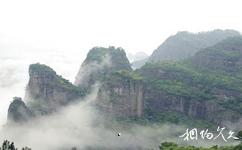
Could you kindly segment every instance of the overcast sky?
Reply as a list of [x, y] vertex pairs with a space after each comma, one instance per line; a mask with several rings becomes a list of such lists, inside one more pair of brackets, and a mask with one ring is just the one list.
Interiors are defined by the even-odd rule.
[[6, 119], [6, 114], [9, 103], [13, 96], [24, 96], [24, 90], [28, 80], [27, 68], [30, 63], [39, 62], [49, 65], [69, 80], [73, 81], [81, 63], [85, 57], [88, 50], [94, 46], [107, 46], [112, 45], [124, 48], [127, 53], [135, 53], [141, 51], [151, 54], [153, 50], [159, 46], [167, 37], [179, 31], [186, 30], [193, 32], [205, 31], [219, 28], [222, 29], [234, 29], [242, 32], [242, 3], [238, 0], [139, 0], [90, 0], [80, 1], [43, 0], [39, 1], [31, 0], [2, 0], [0, 3], [0, 91], [0, 123]]

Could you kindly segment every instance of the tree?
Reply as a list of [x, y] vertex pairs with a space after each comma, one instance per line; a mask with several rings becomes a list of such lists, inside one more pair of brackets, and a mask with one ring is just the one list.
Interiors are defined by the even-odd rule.
[[237, 137], [240, 139], [238, 140], [242, 140], [242, 131], [239, 131], [237, 135]]
[[[14, 142], [11, 142], [7, 140], [5, 140], [2, 145], [2, 147], [0, 147], [0, 150], [17, 150], [19, 149], [15, 148]], [[31, 150], [31, 148], [27, 147], [25, 147], [20, 150]]]
[[31, 148], [25, 147], [23, 148], [21, 149], [23, 150], [31, 150]]
[[15, 142], [11, 142], [11, 143], [7, 140], [5, 140], [2, 145], [2, 149], [0, 150], [17, 150], [17, 148], [15, 148], [14, 143]]

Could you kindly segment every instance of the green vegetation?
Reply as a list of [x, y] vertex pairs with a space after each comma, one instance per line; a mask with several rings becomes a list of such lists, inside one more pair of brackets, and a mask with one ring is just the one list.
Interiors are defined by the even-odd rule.
[[101, 63], [109, 53], [111, 50], [112, 49], [101, 47], [95, 47], [91, 49], [88, 53], [86, 59], [85, 58], [84, 64], [90, 63], [91, 61], [91, 63], [96, 62]]
[[[242, 143], [234, 146], [223, 146], [219, 147], [218, 145], [213, 146], [209, 148], [200, 147], [190, 146], [179, 146], [178, 144], [171, 142], [164, 142], [160, 144], [159, 149], [162, 150], [242, 150]], [[14, 144], [14, 142], [11, 142], [7, 140], [5, 140], [0, 148], [0, 150], [17, 150], [17, 149]], [[24, 147], [20, 150], [30, 150], [32, 149], [28, 147]], [[71, 150], [76, 150], [79, 148], [75, 147], [72, 147]], [[103, 149], [101, 148], [93, 148], [96, 149]], [[92, 149], [91, 147], [90, 149]]]
[[61, 87], [74, 92], [81, 96], [85, 96], [87, 92], [87, 89], [81, 88], [72, 84], [70, 81], [65, 79], [61, 76], [57, 75], [56, 77], [57, 77], [58, 82], [57, 82], [59, 87]]
[[242, 68], [240, 63], [242, 55], [242, 37], [240, 36], [238, 37], [234, 37], [226, 39], [219, 43], [211, 47], [209, 47], [198, 52], [195, 56], [191, 58], [196, 65], [203, 69], [212, 69], [218, 71], [224, 71], [231, 74], [238, 73], [236, 72], [240, 71], [240, 74]]
[[207, 121], [190, 117], [184, 114], [173, 111], [167, 111], [160, 113], [162, 112], [157, 112], [151, 109], [146, 109], [145, 112], [145, 116], [142, 118], [138, 119], [140, 123], [144, 124], [145, 123], [151, 124], [154, 123], [164, 124], [165, 123], [169, 123], [186, 126], [189, 127], [206, 128], [215, 129], [216, 127], [215, 125]]
[[[166, 115], [162, 115], [163, 112], [159, 111], [157, 105], [167, 105], [165, 104], [160, 104], [158, 99], [167, 99], [173, 102], [166, 102], [168, 107], [173, 107], [171, 103], [174, 102], [178, 102], [182, 99], [182, 103], [189, 105], [194, 103], [192, 102], [208, 103], [213, 103], [225, 109], [223, 112], [219, 112], [216, 117], [221, 119], [230, 113], [233, 117], [242, 115], [242, 67], [242, 37], [231, 37], [215, 45], [200, 51], [190, 58], [182, 61], [165, 61], [154, 63], [147, 63], [142, 67], [135, 71], [142, 78], [145, 85], [148, 96], [145, 97], [146, 101], [145, 105], [147, 117], [153, 120], [168, 120], [171, 122], [178, 122], [175, 118], [179, 118], [177, 114], [170, 117], [169, 112], [164, 112]], [[155, 116], [164, 116], [160, 118]], [[153, 109], [157, 107], [157, 110]]]
[[165, 143], [161, 143], [161, 145], [159, 147], [160, 150], [242, 150], [242, 143], [238, 145], [234, 146], [224, 146], [220, 147], [216, 145], [209, 148], [198, 147], [192, 146], [179, 146], [175, 143], [171, 142], [163, 142]]
[[39, 74], [46, 73], [47, 73], [55, 75], [56, 73], [53, 69], [46, 65], [38, 63], [34, 64], [31, 64], [29, 67], [29, 74], [34, 73], [34, 72]]
[[126, 56], [125, 51], [121, 48], [116, 48], [112, 46], [111, 46], [107, 48], [101, 47], [95, 47], [91, 49], [87, 55], [87, 56], [83, 64], [81, 65], [86, 65], [90, 63], [94, 63], [95, 62], [101, 65], [103, 62], [110, 63], [109, 69], [111, 69], [111, 71], [126, 70], [131, 70], [131, 68], [128, 60]]
[[237, 135], [237, 136], [242, 142], [242, 131], [239, 131]]
[[133, 71], [124, 70], [120, 70], [120, 71], [115, 72], [112, 74], [119, 76], [123, 78], [131, 79], [132, 80], [142, 80], [142, 76], [141, 76], [137, 73]]
[[[241, 79], [242, 74], [239, 69], [238, 72], [231, 75], [231, 73], [226, 71], [220, 70], [201, 69], [193, 65], [189, 62], [174, 62], [156, 63], [154, 64], [148, 63], [139, 70], [138, 71], [142, 76], [146, 84], [152, 89], [157, 90], [157, 92], [165, 92], [169, 95], [180, 97], [182, 97], [187, 100], [199, 100], [203, 101], [210, 100], [217, 100], [221, 104], [227, 107], [235, 110], [242, 113], [242, 103], [241, 98], [242, 100], [242, 94], [240, 94], [242, 91], [242, 77]], [[235, 97], [225, 95], [221, 101], [221, 96], [215, 91], [219, 91], [239, 93], [234, 96]]]
[[47, 83], [46, 84], [50, 85], [50, 86], [63, 88], [70, 91], [74, 92], [81, 96], [83, 96], [85, 95], [87, 91], [85, 89], [81, 89], [81, 88], [74, 85], [68, 80], [65, 79], [61, 76], [56, 74], [56, 73], [53, 69], [46, 65], [37, 63], [35, 64], [31, 64], [29, 68], [30, 75], [33, 75], [31, 74], [35, 73], [39, 75], [40, 75], [44, 74], [47, 78], [48, 77], [50, 81]]
[[[236, 31], [232, 30], [213, 30], [215, 31], [205, 32], [201, 32], [196, 34], [184, 31], [183, 32], [179, 32], [175, 35], [170, 37], [155, 50], [149, 59], [150, 62], [156, 62], [168, 60], [182, 60], [188, 58], [192, 56], [201, 49], [211, 46], [229, 37], [238, 36], [240, 36], [240, 33]], [[234, 43], [229, 43], [232, 44]]]
[[[242, 37], [234, 37], [225, 40], [213, 46], [200, 51], [193, 57], [179, 62], [167, 61], [155, 63], [147, 63], [141, 68], [135, 71], [131, 71], [129, 63], [122, 48], [108, 47], [110, 48], [96, 47], [90, 50], [83, 65], [87, 65], [94, 62], [98, 64], [110, 58], [111, 62], [107, 68], [107, 66], [90, 75], [90, 81], [87, 81], [89, 85], [98, 81], [103, 82], [103, 90], [111, 91], [110, 92], [111, 99], [115, 100], [120, 98], [119, 95], [114, 92], [114, 87], [118, 87], [122, 86], [125, 90], [131, 86], [144, 83], [145, 92], [147, 92], [144, 98], [145, 100], [145, 118], [141, 118], [138, 120], [135, 118], [128, 118], [132, 121], [135, 120], [140, 122], [153, 121], [163, 122], [182, 123], [186, 122], [191, 125], [189, 122], [196, 122], [198, 126], [209, 125], [209, 123], [199, 120], [193, 119], [197, 117], [200, 119], [206, 119], [202, 113], [211, 101], [219, 107], [221, 106], [227, 110], [218, 113], [220, 114], [215, 116], [221, 118], [232, 111], [239, 115], [242, 115], [242, 70], [241, 66], [242, 50]], [[71, 83], [60, 76], [55, 75], [57, 82], [49, 82], [55, 86], [84, 94], [88, 91], [75, 86]], [[162, 99], [166, 99], [183, 104], [176, 104], [179, 108], [168, 111], [156, 111], [155, 107], [159, 108], [159, 102], [155, 103], [153, 102]], [[54, 70], [44, 65], [37, 64], [30, 67], [33, 70], [50, 72]], [[161, 105], [167, 105], [168, 109], [171, 109], [175, 104], [167, 102], [168, 104], [162, 103]], [[193, 106], [197, 108], [196, 110], [187, 110], [185, 109]], [[175, 112], [175, 110], [179, 110], [182, 114]], [[214, 120], [218, 118], [212, 118], [209, 120]], [[195, 116], [194, 118], [190, 118], [190, 116]]]
[[108, 90], [109, 89], [113, 90], [111, 89], [113, 88], [109, 88], [111, 87], [117, 85], [123, 85], [125, 87], [129, 87], [132, 85], [130, 84], [135, 84], [141, 82], [142, 82], [142, 77], [137, 73], [133, 71], [123, 70], [119, 70], [121, 71], [116, 71], [112, 72], [109, 74], [104, 74], [100, 76], [100, 80], [104, 83], [105, 83], [106, 86], [109, 86]]

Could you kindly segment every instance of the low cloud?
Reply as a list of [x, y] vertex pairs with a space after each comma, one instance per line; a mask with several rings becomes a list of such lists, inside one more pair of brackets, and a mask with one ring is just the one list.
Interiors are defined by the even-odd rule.
[[99, 62], [95, 61], [91, 62], [88, 62], [88, 64], [85, 64], [85, 61], [84, 63], [80, 68], [80, 69], [76, 77], [75, 84], [80, 85], [84, 85], [86, 86], [91, 83], [88, 83], [88, 82], [93, 76], [94, 75], [101, 71], [102, 70], [106, 67], [110, 67], [111, 65], [111, 56], [107, 54], [102, 58], [103, 59]]
[[[18, 147], [28, 146], [35, 150], [69, 150], [75, 146], [80, 150], [87, 149], [95, 149], [99, 148], [106, 149], [121, 150], [130, 149], [134, 150], [151, 149], [149, 148], [158, 149], [160, 142], [171, 141], [185, 145], [187, 144], [191, 144], [199, 146], [208, 146], [220, 144], [224, 144], [222, 142], [208, 141], [201, 141], [187, 142], [178, 136], [186, 131], [185, 127], [172, 124], [161, 124], [145, 126], [136, 124], [132, 124], [113, 120], [113, 118], [108, 117], [97, 111], [92, 105], [96, 98], [98, 87], [93, 92], [84, 99], [80, 99], [78, 103], [65, 107], [58, 112], [49, 116], [41, 117], [31, 121], [23, 125], [5, 127], [0, 134], [0, 140], [8, 139], [15, 142]], [[121, 136], [117, 135], [121, 132]]]
[[[86, 98], [82, 100], [77, 104], [68, 106], [64, 108], [57, 113], [52, 115], [36, 119], [23, 125], [6, 127], [1, 131], [1, 141], [8, 139], [14, 141], [18, 147], [28, 146], [35, 150], [41, 150], [46, 149], [50, 150], [69, 149], [74, 146], [78, 147], [80, 149], [94, 148], [129, 149], [141, 149], [157, 147], [161, 141], [170, 140], [171, 136], [176, 134], [182, 129], [174, 125], [152, 126], [147, 127], [143, 126], [126, 124], [127, 125], [114, 121], [110, 118], [107, 118], [100, 113], [97, 112], [92, 105], [92, 101], [96, 99], [97, 89], [93, 93]], [[119, 132], [122, 136], [117, 136]]]

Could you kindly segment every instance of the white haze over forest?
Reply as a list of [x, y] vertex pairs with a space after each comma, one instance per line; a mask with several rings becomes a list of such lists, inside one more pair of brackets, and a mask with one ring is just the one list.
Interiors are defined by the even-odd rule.
[[70, 80], [73, 81], [76, 74], [88, 50], [95, 46], [108, 46], [112, 45], [124, 48], [128, 54], [134, 54], [140, 51], [150, 54], [169, 36], [184, 30], [195, 32], [213, 30], [218, 28], [223, 29], [234, 29], [242, 32], [242, 10], [240, 7], [242, 3], [240, 0], [187, 0], [183, 1], [179, 0], [106, 0], [94, 0], [82, 1], [72, 0], [68, 1], [60, 0], [41, 0], [43, 1], [27, 0], [20, 1], [16, 0], [11, 0], [7, 1], [0, 1], [0, 68], [0, 122], [5, 121], [6, 117], [7, 108], [13, 96], [24, 96], [24, 88], [27, 83], [28, 79], [27, 69], [29, 64], [38, 62], [47, 64], [54, 68], [58, 73]]
[[[51, 149], [49, 150], [69, 149], [74, 146], [79, 148], [84, 149], [90, 146], [99, 147], [105, 147], [117, 149], [118, 148], [131, 147], [135, 149], [138, 148], [157, 148], [160, 142], [160, 141], [171, 140], [170, 135], [176, 135], [178, 131], [182, 132], [186, 128], [182, 128], [175, 125], [168, 125], [144, 127], [136, 125], [136, 126], [127, 126], [120, 124], [114, 122], [105, 118], [98, 113], [90, 106], [96, 97], [97, 91], [95, 88], [92, 93], [83, 100], [80, 99], [81, 102], [64, 108], [57, 113], [47, 117], [39, 118], [28, 123], [24, 125], [15, 127], [11, 127], [4, 129], [1, 133], [0, 140], [8, 139], [14, 141], [16, 145], [23, 147], [27, 145], [28, 146], [35, 150], [44, 150]], [[116, 135], [120, 132], [123, 134], [120, 137]], [[101, 123], [105, 122], [105, 126]]]
[[[184, 126], [171, 124], [157, 124], [145, 126], [134, 124], [124, 124], [102, 115], [92, 108], [92, 104], [96, 99], [98, 88], [97, 86], [90, 95], [83, 99], [80, 99], [78, 103], [73, 104], [63, 108], [56, 113], [48, 116], [38, 118], [33, 120], [27, 124], [7, 127], [0, 131], [0, 140], [8, 139], [15, 142], [18, 147], [28, 146], [35, 150], [68, 150], [72, 147], [76, 147], [80, 150], [83, 150], [88, 148], [119, 149], [153, 149], [157, 149], [161, 142], [170, 141], [176, 142], [180, 144], [192, 144], [198, 146], [202, 146], [209, 147], [213, 145], [226, 145], [227, 143], [223, 141], [208, 141], [204, 140], [192, 141], [184, 141], [183, 138], [179, 138], [180, 135], [184, 133], [186, 129]], [[117, 135], [121, 132], [121, 136]]]
[[[234, 29], [242, 32], [242, 11], [241, 7], [242, 3], [240, 0], [166, 0], [107, 0], [70, 1], [54, 0], [45, 0], [41, 1], [27, 0], [20, 1], [16, 0], [11, 0], [7, 1], [0, 1], [0, 89], [0, 125], [2, 126], [6, 121], [8, 107], [14, 96], [24, 97], [25, 87], [28, 81], [28, 68], [29, 64], [39, 62], [50, 66], [59, 74], [73, 82], [80, 66], [88, 51], [94, 46], [103, 46], [107, 47], [111, 45], [124, 48], [127, 53], [134, 54], [141, 51], [150, 54], [169, 36], [174, 34], [179, 31], [187, 30], [193, 32], [206, 31], [216, 29]], [[73, 115], [74, 120], [68, 120], [75, 126], [77, 122], [82, 124], [80, 131], [85, 131], [83, 135], [70, 135], [70, 137], [84, 137], [93, 138], [97, 145], [103, 134], [108, 135], [107, 141], [112, 138], [113, 132], [98, 128], [87, 137], [86, 133], [94, 128], [88, 126], [96, 116], [92, 110], [88, 107], [77, 114], [81, 116], [75, 116], [79, 109], [88, 105], [82, 103], [77, 106], [69, 106], [74, 110], [67, 108], [63, 111], [69, 112], [62, 119], [58, 116], [49, 116], [62, 123], [64, 119], [70, 118], [67, 115]], [[36, 127], [31, 129], [25, 140], [17, 136], [15, 140], [20, 144], [26, 142], [26, 145], [32, 146], [30, 142], [36, 143], [36, 141], [26, 140], [33, 137], [35, 132], [41, 139], [47, 131], [49, 136], [58, 137], [66, 134], [64, 127], [59, 127], [64, 131], [57, 134], [54, 128], [45, 128], [46, 122], [50, 118], [44, 118], [46, 119], [43, 123], [43, 133], [37, 133]], [[151, 137], [145, 133], [152, 133], [156, 131], [157, 135], [165, 131], [152, 128], [146, 128], [143, 130], [137, 130], [144, 127], [135, 127], [133, 131], [137, 137], [143, 136], [143, 140], [147, 140]], [[68, 143], [68, 138], [62, 138], [63, 144]], [[76, 122], [75, 117], [80, 117], [84, 119]], [[128, 138], [120, 139], [124, 144]], [[56, 141], [52, 141], [53, 147], [56, 147]], [[26, 132], [25, 128], [21, 128], [20, 132]], [[50, 126], [55, 126], [55, 122], [51, 122]], [[76, 146], [77, 141], [70, 142]], [[91, 112], [92, 117], [86, 118]], [[159, 129], [169, 128], [165, 126]], [[67, 126], [71, 124], [63, 123]]]

